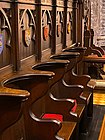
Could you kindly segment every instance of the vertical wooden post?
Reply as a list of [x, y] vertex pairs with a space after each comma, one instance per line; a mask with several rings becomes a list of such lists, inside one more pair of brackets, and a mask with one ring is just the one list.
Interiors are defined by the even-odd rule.
[[77, 24], [77, 31], [78, 29], [77, 34], [77, 42], [80, 42], [81, 46], [83, 46], [83, 36], [84, 30], [83, 31], [84, 27], [83, 23], [84, 25], [83, 20], [83, 2], [80, 0], [78, 4], [78, 8], [77, 13], [78, 11], [78, 15], [77, 19], [78, 17]]
[[52, 27], [51, 40], [51, 54], [55, 54], [56, 50], [56, 0], [52, 0]]
[[73, 43], [77, 42], [77, 6], [78, 0], [73, 0], [73, 23], [72, 24], [73, 32], [72, 36], [73, 34], [72, 39], [72, 43]]
[[63, 46], [62, 47], [63, 49], [66, 48], [66, 40], [67, 26], [67, 6], [68, 0], [64, 0], [64, 9], [63, 22], [63, 44], [62, 42]]
[[86, 48], [90, 47], [90, 31], [89, 30], [85, 30], [84, 35], [84, 47], [88, 47]]
[[36, 0], [36, 44], [37, 50], [36, 48], [37, 52], [37, 58], [35, 59], [40, 60], [41, 60], [41, 54], [42, 56], [41, 51], [41, 0]]
[[18, 2], [15, 0], [11, 3], [12, 15], [12, 55], [13, 69], [14, 71], [18, 71], [20, 69], [20, 65], [19, 50], [19, 17]]
[[92, 47], [93, 43], [94, 31], [93, 29], [90, 30], [91, 36], [91, 42], [90, 44]]

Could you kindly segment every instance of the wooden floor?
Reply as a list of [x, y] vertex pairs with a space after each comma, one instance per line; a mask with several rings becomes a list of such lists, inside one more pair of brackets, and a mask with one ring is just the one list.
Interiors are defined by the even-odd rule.
[[93, 104], [94, 102], [93, 111], [93, 117], [92, 119], [93, 120], [89, 119], [88, 123], [89, 122], [88, 130], [88, 134], [86, 135], [82, 134], [80, 137], [80, 140], [105, 140], [105, 92], [103, 91], [97, 90], [99, 91], [95, 91], [93, 95]]
[[105, 114], [104, 117], [100, 131], [99, 137], [98, 140], [105, 140]]
[[97, 105], [105, 105], [105, 93], [97, 93], [99, 92], [93, 94], [93, 103]]
[[[101, 107], [105, 108], [105, 91], [99, 90], [97, 91], [95, 91], [93, 95], [93, 101], [94, 105], [101, 105]], [[105, 140], [105, 112], [102, 114], [104, 115], [103, 118], [101, 125], [100, 131], [99, 134], [98, 140]]]

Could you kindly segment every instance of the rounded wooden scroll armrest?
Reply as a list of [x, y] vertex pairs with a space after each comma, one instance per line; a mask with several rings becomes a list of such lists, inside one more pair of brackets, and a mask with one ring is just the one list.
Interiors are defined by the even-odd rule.
[[88, 85], [87, 83], [88, 89], [89, 89], [93, 91], [94, 87], [95, 89], [96, 84], [96, 80], [92, 79], [88, 82]]
[[86, 49], [86, 47], [68, 47], [64, 49], [61, 51], [66, 52], [79, 52], [80, 53], [85, 51]]
[[45, 71], [46, 70], [47, 71], [51, 71], [55, 73], [54, 77], [53, 78], [49, 83], [50, 87], [51, 86], [60, 80], [63, 76], [65, 72], [65, 70], [69, 64], [71, 62], [68, 60], [52, 60], [50, 61], [44, 62], [37, 64], [32, 67], [32, 69], [36, 70]]
[[40, 63], [37, 64], [32, 67], [33, 70], [37, 70], [46, 71], [44, 70], [49, 71], [53, 71], [53, 70], [66, 67], [70, 62], [71, 61], [65, 60], [54, 60], [52, 61], [48, 61]]
[[75, 74], [72, 70], [72, 74], [70, 76], [70, 81], [68, 81], [69, 83], [67, 84], [75, 85], [73, 84], [77, 85], [81, 85], [85, 87], [86, 87], [88, 83], [91, 79], [92, 78], [88, 75], [79, 75]]
[[105, 55], [105, 52], [103, 48], [101, 47], [95, 46], [93, 43], [92, 48], [97, 50], [100, 51], [102, 55]]
[[81, 85], [75, 85], [77, 84], [73, 85], [68, 85], [63, 79], [62, 82], [62, 86], [60, 88], [61, 90], [60, 91], [59, 98], [68, 98], [69, 99], [70, 98], [75, 99], [79, 97], [83, 91], [84, 87]]
[[55, 59], [68, 60], [73, 59], [79, 57], [80, 54], [76, 52], [64, 52], [66, 53], [52, 55], [50, 58], [51, 59]]
[[9, 97], [13, 98], [12, 97], [16, 98], [15, 97], [22, 99], [20, 100], [28, 98], [30, 94], [27, 90], [23, 90], [10, 88], [4, 87], [0, 87], [0, 97], [4, 96], [5, 98]]
[[[74, 99], [66, 98], [58, 99], [55, 97], [54, 97], [52, 93], [49, 93], [49, 97], [50, 95], [49, 100], [47, 97], [46, 104], [46, 111], [50, 113], [59, 114], [63, 115], [63, 118], [65, 118], [65, 120], [70, 120], [70, 112], [75, 105], [75, 103]], [[76, 116], [77, 117], [78, 117], [77, 113]]]
[[18, 120], [20, 115], [21, 115], [21, 102], [24, 100], [22, 99], [27, 99], [29, 97], [30, 93], [28, 91], [22, 90], [13, 89], [4, 87], [0, 87], [0, 133], [1, 133], [7, 128], [17, 121]]
[[102, 57], [102, 54], [99, 50], [95, 49], [91, 49], [91, 54], [96, 54], [100, 57]]
[[44, 139], [48, 140], [51, 139], [55, 139], [56, 136], [58, 131], [61, 129], [62, 125], [62, 124], [59, 120], [46, 118], [46, 119], [41, 118], [37, 118], [33, 113], [33, 111], [32, 113], [30, 109], [29, 113], [32, 121], [33, 127], [33, 129], [31, 131], [31, 136], [34, 140], [35, 138], [38, 139]]

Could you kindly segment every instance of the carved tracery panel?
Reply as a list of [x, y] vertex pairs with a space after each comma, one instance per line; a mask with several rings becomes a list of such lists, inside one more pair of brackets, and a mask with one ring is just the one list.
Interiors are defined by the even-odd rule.
[[73, 33], [72, 26], [72, 13], [73, 12], [69, 11], [67, 13], [67, 41], [69, 46], [70, 41], [72, 41], [72, 31]]
[[56, 30], [57, 28], [56, 33], [57, 41], [57, 45], [62, 44], [62, 41], [63, 37], [62, 39], [63, 35], [63, 11], [57, 11], [56, 22]]
[[35, 10], [25, 9], [20, 9], [19, 14], [20, 19], [19, 22], [19, 27], [20, 31], [19, 29], [20, 41], [20, 46], [19, 50], [21, 55], [20, 54], [20, 58], [21, 60], [25, 58], [35, 54], [35, 32], [36, 28], [35, 17]]
[[42, 42], [42, 50], [44, 50], [51, 47], [51, 30], [52, 22], [51, 15], [51, 11], [49, 10], [42, 10], [42, 31], [41, 29], [42, 33], [42, 40], [41, 38]]
[[12, 34], [11, 29], [11, 12], [10, 8], [1, 8], [0, 6], [0, 68], [4, 67], [11, 64], [11, 46], [12, 48], [11, 43], [11, 38]]

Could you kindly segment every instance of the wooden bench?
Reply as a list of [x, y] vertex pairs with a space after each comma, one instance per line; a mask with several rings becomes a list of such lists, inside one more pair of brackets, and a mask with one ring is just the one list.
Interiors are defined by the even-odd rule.
[[[69, 79], [68, 83], [71, 84], [79, 84], [85, 87], [84, 88], [83, 96], [87, 98], [87, 102], [89, 103], [88, 107], [88, 111], [87, 115], [90, 117], [92, 117], [93, 111], [93, 91], [95, 87], [96, 83], [95, 80], [91, 79], [91, 78], [90, 76], [85, 74], [83, 75], [78, 75], [74, 73], [73, 68], [72, 71], [69, 72], [69, 76], [68, 80]], [[80, 62], [82, 61], [83, 63], [83, 59], [86, 51], [86, 47], [79, 47], [81, 46], [77, 47], [75, 42], [72, 46], [72, 47], [70, 46], [64, 49], [63, 52], [79, 52], [80, 54], [80, 56], [78, 58], [76, 66], [79, 62]]]
[[[36, 70], [41, 70], [52, 71], [56, 74], [55, 75], [53, 78], [52, 82], [50, 84], [51, 91], [50, 91], [53, 96], [57, 99], [69, 99], [78, 100], [79, 97], [82, 92], [83, 91], [82, 86], [74, 85], [76, 86], [67, 86], [62, 83], [62, 79], [65, 73], [65, 70], [68, 64], [68, 61], [62, 60], [55, 60], [53, 61], [54, 60], [46, 62], [45, 62], [34, 65], [33, 68], [34, 70], [38, 69]], [[80, 131], [85, 132], [86, 130], [86, 118], [85, 109], [85, 105], [79, 104], [78, 104], [76, 109], [75, 112], [73, 112], [71, 111], [69, 116], [68, 118], [66, 113], [65, 115], [66, 115], [64, 120], [67, 121], [67, 120], [71, 121], [75, 121], [79, 124], [81, 120], [80, 129], [81, 127]], [[78, 117], [73, 117], [76, 116]]]
[[[93, 90], [95, 86], [95, 80], [94, 82], [90, 82], [90, 78], [91, 80], [90, 76], [86, 75], [77, 75], [73, 72], [73, 68], [75, 67], [72, 67], [69, 65], [67, 68], [66, 72], [63, 78], [64, 83], [67, 83], [69, 85], [80, 85], [84, 86], [84, 90], [82, 96], [82, 97], [81, 96], [78, 100], [78, 102], [86, 105], [87, 107], [86, 106], [87, 110], [87, 113], [88, 117], [92, 117], [93, 113]], [[76, 61], [73, 62], [74, 58], [76, 58], [76, 55], [75, 54], [73, 58], [73, 53], [70, 52], [70, 54], [68, 56], [65, 54], [64, 54], [54, 55], [50, 58], [57, 59], [55, 58], [60, 59], [59, 55], [60, 56], [61, 55], [63, 60], [63, 57], [65, 55], [65, 58], [64, 59], [69, 60], [74, 63], [74, 66], [76, 65]], [[79, 62], [81, 60], [76, 60]], [[83, 48], [79, 49], [83, 51], [84, 49], [83, 50], [81, 49]], [[83, 100], [82, 100], [83, 98], [85, 99]], [[79, 59], [81, 59], [80, 57]], [[82, 98], [81, 100], [80, 98], [81, 98]], [[71, 54], [71, 57], [70, 55]], [[78, 56], [77, 58], [78, 59]]]
[[[69, 100], [65, 99], [64, 100], [52, 99], [49, 95], [48, 97], [47, 91], [49, 90], [49, 86], [48, 82], [51, 78], [52, 80], [53, 72], [51, 75], [51, 72], [46, 73], [40, 72], [35, 74], [36, 71], [34, 69], [34, 74], [29, 74], [16, 76], [7, 80], [3, 82], [3, 84], [5, 87], [21, 89], [30, 92], [30, 96], [28, 100], [24, 103], [23, 113], [24, 119], [25, 129], [26, 139], [29, 140], [33, 140], [35, 139], [40, 140], [44, 139], [47, 140], [51, 139], [50, 140], [64, 139], [68, 140], [72, 138], [76, 140], [77, 139], [75, 134], [78, 134], [77, 129], [77, 123], [75, 122], [62, 122], [56, 119], [48, 119], [43, 118], [44, 114], [48, 113], [55, 114], [53, 113], [59, 114], [65, 118], [65, 116], [69, 116], [69, 109], [74, 106], [74, 103]], [[63, 132], [67, 132], [65, 136]], [[69, 127], [69, 131], [65, 131], [68, 129]], [[48, 105], [47, 103], [48, 101]]]

